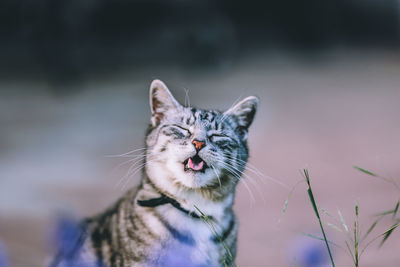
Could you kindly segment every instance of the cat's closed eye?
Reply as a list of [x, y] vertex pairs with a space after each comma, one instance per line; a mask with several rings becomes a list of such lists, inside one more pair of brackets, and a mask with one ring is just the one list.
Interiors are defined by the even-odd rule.
[[215, 142], [222, 141], [231, 141], [231, 138], [228, 136], [223, 134], [219, 134], [215, 133], [216, 134], [213, 134], [209, 137], [211, 141]]
[[221, 147], [231, 146], [232, 147], [236, 147], [237, 145], [236, 141], [234, 140], [230, 137], [224, 134], [220, 134], [216, 133], [209, 136], [210, 141]]
[[163, 134], [167, 136], [173, 136], [177, 138], [186, 138], [191, 136], [191, 132], [187, 129], [183, 127], [176, 124], [171, 124], [173, 125], [169, 125], [163, 126], [166, 128], [163, 130]]

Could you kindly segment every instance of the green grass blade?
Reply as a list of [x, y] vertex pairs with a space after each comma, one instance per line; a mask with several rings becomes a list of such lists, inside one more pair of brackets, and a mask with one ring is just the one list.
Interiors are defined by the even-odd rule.
[[[383, 244], [388, 238], [393, 231], [400, 225], [400, 220], [399, 222], [395, 224], [387, 230], [381, 234], [377, 236], [367, 243], [367, 244], [362, 250], [360, 255], [362, 255], [367, 248], [375, 241], [379, 238], [379, 237], [384, 236], [384, 242], [383, 239], [379, 247], [381, 247]], [[389, 235], [386, 234], [390, 233], [389, 234]]]
[[383, 247], [381, 246], [386, 242], [389, 237], [393, 232], [400, 224], [398, 223], [396, 223], [387, 230], [382, 234], [383, 236], [383, 238], [379, 246], [379, 247]]
[[295, 266], [296, 267], [300, 267], [296, 259], [296, 257], [294, 257], [293, 262]]
[[372, 172], [357, 166], [353, 166], [354, 168], [362, 172], [371, 176], [377, 177], [378, 175]]
[[328, 226], [339, 232], [342, 232], [342, 230], [337, 226], [333, 224], [328, 222], [327, 225]]
[[[342, 250], [343, 250], [344, 253], [346, 253], [353, 259], [352, 251], [351, 251], [349, 246], [348, 245], [347, 241], [345, 241], [346, 245], [349, 250], [347, 250], [343, 247], [339, 245], [338, 244], [328, 240], [329, 244], [330, 244]], [[303, 232], [302, 234], [308, 237], [321, 241], [325, 241], [323, 237], [320, 237], [312, 234], [306, 233]]]
[[352, 243], [354, 243], [354, 241], [351, 234], [348, 226], [347, 225], [343, 215], [342, 214], [340, 210], [338, 210], [338, 215], [339, 215], [342, 226], [345, 231], [347, 236]]
[[350, 255], [352, 259], [354, 264], [356, 264], [355, 258], [352, 251], [350, 246], [348, 242], [346, 240], [345, 242], [346, 246]]
[[396, 216], [399, 208], [400, 203], [398, 200], [394, 209], [392, 219], [395, 219]]
[[362, 238], [361, 241], [362, 243], [365, 240], [374, 229], [379, 222], [383, 217], [381, 217], [379, 218], [372, 223], [370, 227], [369, 227], [367, 231]]
[[385, 211], [375, 214], [375, 216], [385, 216], [391, 214], [395, 213], [394, 212], [394, 210], [388, 210], [386, 211]]
[[318, 205], [318, 209], [328, 216], [334, 219], [335, 219], [333, 215], [332, 215], [325, 209]]
[[[306, 233], [304, 233], [302, 234], [313, 239], [319, 240], [320, 241], [325, 241], [323, 237], [320, 237], [312, 234]], [[333, 242], [328, 240], [329, 244], [331, 244], [335, 246], [336, 247], [343, 249], [344, 248], [339, 245]]]
[[280, 217], [278, 221], [278, 223], [280, 223], [283, 217], [284, 213], [285, 213], [290, 199], [294, 191], [301, 182], [303, 182], [303, 180], [301, 180], [297, 182], [291, 189], [284, 203], [282, 211]]
[[[338, 210], [338, 214], [340, 218], [340, 220], [342, 224], [343, 228], [348, 235], [350, 234], [349, 229], [341, 212], [339, 211], [341, 210]], [[351, 237], [350, 239], [352, 240]]]
[[329, 245], [328, 240], [325, 233], [319, 214], [315, 200], [310, 183], [309, 174], [307, 169], [305, 169], [303, 170], [306, 181], [308, 185], [308, 189], [307, 190], [309, 197], [311, 203], [314, 210], [316, 216], [319, 222], [321, 230], [330, 258], [332, 265], [332, 267], [335, 267], [335, 264], [332, 255]]
[[353, 228], [354, 234], [354, 251], [355, 267], [358, 267], [359, 265], [359, 226], [358, 219], [359, 211], [358, 204], [356, 204], [355, 207], [355, 212], [356, 218], [354, 222], [354, 230]]
[[396, 189], [400, 191], [400, 186], [394, 180], [390, 178], [386, 178], [378, 175], [372, 172], [357, 166], [352, 166], [356, 169], [364, 173], [369, 175], [380, 179], [393, 185]]
[[[195, 209], [200, 213], [201, 217], [205, 223], [209, 226], [211, 230], [218, 240], [220, 241], [224, 248], [229, 259], [229, 262], [233, 264], [231, 265], [234, 267], [236, 267], [233, 257], [233, 256], [229, 248], [224, 240], [222, 240], [222, 238], [217, 231], [214, 225], [211, 221], [209, 217], [204, 214], [196, 205], [194, 205]], [[224, 257], [223, 262], [224, 266], [228, 266], [227, 262], [226, 261], [226, 257]]]

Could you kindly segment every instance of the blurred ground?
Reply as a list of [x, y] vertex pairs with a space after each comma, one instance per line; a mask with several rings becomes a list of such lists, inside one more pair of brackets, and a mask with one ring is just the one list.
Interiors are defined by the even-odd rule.
[[[7, 248], [12, 266], [42, 266], [45, 258], [51, 255], [49, 237], [54, 219], [62, 212], [68, 212], [79, 218], [104, 209], [123, 193], [115, 186], [127, 168], [114, 169], [124, 160], [106, 157], [110, 154], [120, 154], [143, 146], [144, 133], [150, 116], [148, 104], [148, 87], [153, 78], [163, 79], [180, 101], [184, 101], [185, 89], [189, 89], [191, 105], [208, 108], [228, 109], [237, 98], [256, 93], [261, 99], [260, 108], [250, 134], [251, 163], [263, 173], [286, 184], [288, 188], [268, 180], [262, 181], [250, 172], [247, 174], [257, 180], [257, 186], [248, 181], [255, 198], [253, 202], [243, 183], [239, 186], [235, 206], [240, 223], [237, 266], [294, 266], [293, 248], [304, 233], [318, 233], [318, 225], [307, 197], [305, 184], [300, 184], [292, 195], [286, 212], [278, 224], [284, 202], [292, 186], [302, 179], [299, 170], [308, 167], [317, 203], [337, 217], [337, 209], [341, 210], [350, 225], [353, 219], [353, 204], [359, 201], [361, 227], [366, 231], [376, 212], [393, 208], [400, 194], [390, 185], [354, 170], [352, 166], [357, 165], [399, 181], [400, 133], [400, 54], [390, 51], [343, 51], [339, 50], [316, 56], [308, 54], [285, 56], [278, 52], [248, 55], [230, 65], [208, 70], [189, 70], [173, 66], [161, 66], [131, 71], [127, 69], [119, 74], [98, 76], [87, 73], [80, 83], [68, 86], [74, 87], [74, 93], [56, 95], [52, 89], [54, 85], [44, 80], [20, 81], [1, 80], [0, 103], [0, 236]], [[395, 248], [400, 247], [400, 231], [395, 231], [381, 249], [374, 243], [361, 258], [361, 267], [399, 266], [400, 258]], [[333, 249], [337, 266], [352, 266], [351, 258], [338, 249]], [[344, 234], [327, 228], [329, 238], [343, 245]], [[382, 233], [391, 222], [386, 220], [374, 234]], [[138, 182], [139, 174], [131, 182], [132, 186]]]

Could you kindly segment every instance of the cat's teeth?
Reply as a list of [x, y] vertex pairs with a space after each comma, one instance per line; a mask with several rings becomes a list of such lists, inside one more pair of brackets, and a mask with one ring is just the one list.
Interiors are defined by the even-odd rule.
[[204, 165], [204, 161], [201, 161], [201, 162], [197, 164], [193, 162], [192, 158], [189, 158], [188, 160], [188, 164], [189, 168], [194, 169], [192, 170], [198, 171], [202, 170]]

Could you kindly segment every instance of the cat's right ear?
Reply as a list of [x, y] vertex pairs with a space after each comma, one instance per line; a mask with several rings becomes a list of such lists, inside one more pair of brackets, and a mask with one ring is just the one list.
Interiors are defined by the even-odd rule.
[[150, 88], [150, 104], [152, 115], [151, 121], [153, 126], [155, 126], [159, 124], [161, 120], [165, 117], [168, 112], [175, 111], [180, 107], [180, 105], [173, 96], [165, 84], [160, 80], [156, 79], [151, 83]]

